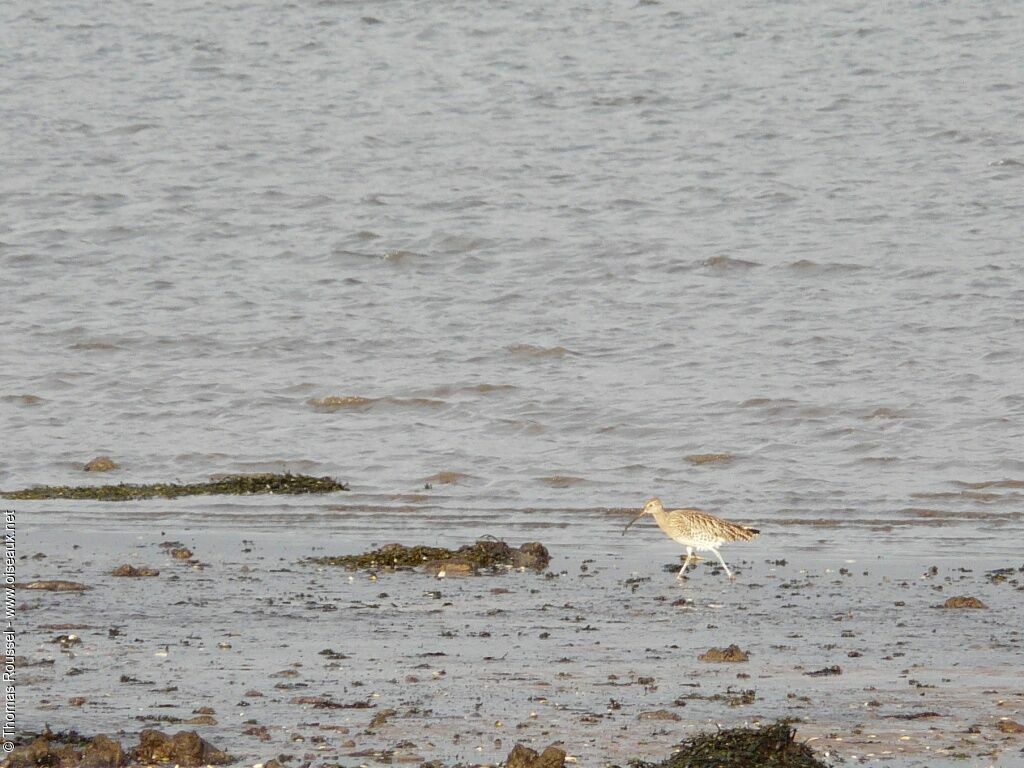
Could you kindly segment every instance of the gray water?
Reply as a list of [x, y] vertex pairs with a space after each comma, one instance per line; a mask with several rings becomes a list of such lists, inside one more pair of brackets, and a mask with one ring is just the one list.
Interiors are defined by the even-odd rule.
[[[287, 469], [348, 480], [354, 503], [453, 512], [596, 509], [636, 506], [652, 494], [763, 524], [822, 520], [849, 526], [974, 521], [991, 547], [1019, 550], [1024, 492], [1024, 204], [1023, 13], [1011, 3], [599, 3], [273, 2], [132, 4], [11, 0], [0, 9], [0, 267], [0, 411], [3, 427], [0, 487], [97, 481], [79, 466], [103, 452], [123, 467], [102, 481], [194, 480], [225, 472]], [[310, 401], [330, 396], [366, 398], [332, 410]], [[732, 461], [696, 465], [687, 455], [725, 452]], [[210, 501], [180, 501], [177, 510], [211, 510]]]

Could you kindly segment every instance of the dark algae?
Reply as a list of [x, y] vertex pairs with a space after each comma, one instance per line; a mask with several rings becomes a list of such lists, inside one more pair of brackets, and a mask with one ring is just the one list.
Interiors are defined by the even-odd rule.
[[541, 570], [551, 561], [548, 551], [542, 544], [535, 542], [526, 543], [517, 549], [502, 541], [482, 538], [473, 544], [464, 546], [456, 550], [445, 548], [425, 546], [408, 546], [393, 544], [359, 555], [330, 556], [310, 558], [308, 562], [318, 565], [337, 566], [352, 570], [412, 568], [423, 566], [460, 566], [467, 571], [489, 569], [501, 567], [521, 567]]
[[24, 500], [56, 499], [100, 500], [105, 501], [125, 501], [155, 498], [173, 498], [198, 495], [319, 494], [348, 490], [348, 486], [329, 477], [318, 478], [305, 475], [273, 474], [261, 474], [228, 476], [204, 483], [184, 484], [171, 483], [163, 484], [126, 484], [95, 486], [39, 486], [0, 494], [6, 498]]
[[827, 764], [816, 758], [810, 747], [795, 741], [795, 731], [788, 723], [778, 722], [761, 728], [736, 728], [701, 734], [685, 741], [678, 752], [661, 763], [650, 763], [639, 761], [630, 761], [631, 768], [828, 768]]

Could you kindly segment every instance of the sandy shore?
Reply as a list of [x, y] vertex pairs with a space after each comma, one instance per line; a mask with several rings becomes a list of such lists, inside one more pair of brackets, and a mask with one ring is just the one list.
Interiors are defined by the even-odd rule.
[[[413, 514], [400, 522], [365, 509], [349, 515], [340, 507], [286, 524], [257, 509], [244, 527], [226, 514], [167, 516], [154, 501], [152, 521], [114, 519], [41, 507], [21, 516], [19, 580], [64, 579], [88, 584], [88, 592], [19, 591], [20, 728], [132, 735], [147, 727], [193, 729], [249, 765], [285, 754], [300, 762], [495, 764], [519, 741], [540, 748], [558, 741], [581, 766], [663, 758], [679, 740], [709, 728], [800, 718], [799, 733], [823, 756], [904, 766], [1021, 765], [1024, 735], [1006, 732], [1000, 722], [1024, 722], [1024, 572], [1010, 542], [973, 544], [969, 529], [772, 528], [769, 521], [750, 520], [766, 531], [757, 542], [722, 549], [739, 576], [733, 583], [704, 563], [681, 585], [667, 569], [678, 569], [678, 548], [647, 522], [621, 538], [623, 514], [562, 514], [433, 519]], [[355, 573], [303, 563], [311, 555], [354, 553], [390, 541], [456, 546], [493, 533], [515, 545], [535, 539], [548, 545], [553, 558], [548, 572], [454, 578], [419, 572]], [[698, 660], [708, 649], [731, 644], [750, 654], [746, 663], [715, 663]], [[114, 577], [110, 572], [124, 564], [159, 569], [156, 577]], [[963, 595], [979, 598], [987, 609], [942, 609], [944, 600]], [[191, 559], [171, 556], [175, 545], [191, 549]]]

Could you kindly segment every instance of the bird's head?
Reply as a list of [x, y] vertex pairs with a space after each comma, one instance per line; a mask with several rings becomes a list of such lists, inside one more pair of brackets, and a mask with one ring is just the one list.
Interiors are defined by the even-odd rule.
[[636, 517], [627, 524], [622, 533], [623, 535], [628, 530], [631, 525], [645, 515], [649, 514], [653, 515], [664, 510], [661, 501], [657, 498], [651, 498], [646, 502], [644, 507]]

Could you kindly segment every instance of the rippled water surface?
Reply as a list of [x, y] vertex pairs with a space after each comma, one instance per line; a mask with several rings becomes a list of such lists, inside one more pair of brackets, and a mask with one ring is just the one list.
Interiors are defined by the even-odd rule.
[[90, 480], [80, 463], [106, 452], [121, 465], [115, 481], [194, 479], [225, 471], [289, 470], [343, 477], [368, 505], [406, 504], [450, 511], [489, 507], [511, 511], [635, 506], [650, 494], [756, 520], [936, 524], [952, 518], [975, 520], [994, 546], [1020, 540], [1024, 473], [1024, 339], [1022, 17], [1018, 7], [987, 3], [593, 3], [277, 2], [120, 4], [13, 0], [0, 11], [2, 339], [0, 369], [3, 487]]

